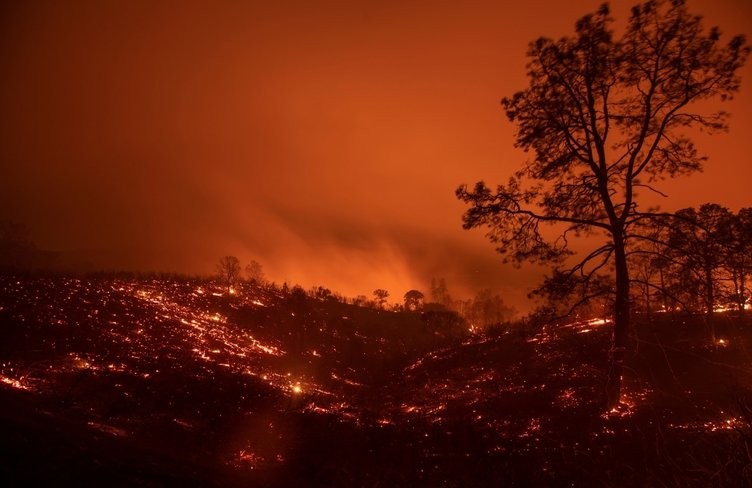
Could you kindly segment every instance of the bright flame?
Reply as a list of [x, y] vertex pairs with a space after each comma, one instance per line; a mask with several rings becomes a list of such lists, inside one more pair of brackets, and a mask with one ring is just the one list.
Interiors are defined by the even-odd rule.
[[0, 375], [0, 383], [3, 383], [8, 385], [14, 388], [24, 390], [29, 390], [30, 388], [22, 383], [18, 380], [4, 376]]

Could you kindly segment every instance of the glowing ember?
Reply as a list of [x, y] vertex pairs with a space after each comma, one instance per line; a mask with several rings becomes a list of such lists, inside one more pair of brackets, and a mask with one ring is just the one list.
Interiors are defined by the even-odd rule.
[[30, 390], [31, 388], [27, 386], [20, 381], [16, 379], [1, 375], [0, 376], [0, 383], [4, 384], [16, 389], [25, 390]]
[[557, 404], [563, 408], [571, 408], [576, 407], [579, 403], [576, 395], [574, 389], [566, 389], [560, 393], [557, 399]]
[[539, 433], [541, 430], [541, 419], [537, 418], [530, 419], [526, 428], [520, 435], [521, 438], [531, 437], [535, 434]]
[[239, 467], [245, 467], [251, 469], [256, 469], [263, 460], [263, 458], [257, 454], [252, 451], [243, 449], [238, 452], [234, 461], [233, 464]]
[[[646, 416], [639, 410], [652, 404], [650, 382], [625, 369], [622, 403], [598, 417], [597, 408], [603, 385], [599, 361], [605, 361], [610, 319], [596, 318], [561, 326], [552, 324], [534, 332], [466, 335], [453, 342], [434, 342], [424, 349], [412, 348], [389, 335], [361, 328], [361, 320], [347, 319], [340, 309], [322, 319], [318, 310], [288, 309], [283, 295], [239, 286], [235, 298], [227, 299], [227, 288], [201, 282], [141, 281], [92, 282], [67, 280], [64, 295], [72, 304], [54, 308], [40, 318], [19, 306], [29, 318], [56, 332], [50, 356], [31, 360], [5, 359], [0, 366], [0, 385], [21, 390], [34, 389], [35, 397], [65, 395], [65, 407], [84, 420], [81, 425], [110, 436], [139, 438], [157, 422], [143, 413], [152, 403], [150, 395], [169, 395], [160, 416], [181, 439], [205, 434], [210, 417], [220, 425], [228, 417], [242, 425], [228, 442], [221, 462], [233, 468], [259, 470], [278, 468], [298, 434], [288, 416], [302, 414], [314, 426], [341, 423], [346, 432], [378, 430], [385, 440], [396, 433], [435, 466], [445, 461], [446, 449], [467, 432], [489, 441], [476, 452], [465, 447], [451, 455], [472, 457], [480, 453], [532, 452], [568, 436], [579, 441], [602, 443], [635, 428]], [[652, 416], [684, 436], [691, 430], [704, 433], [746, 428], [744, 420], [705, 410], [694, 416]], [[744, 340], [719, 326], [717, 345], [727, 347], [730, 339], [741, 348]], [[400, 354], [394, 370], [376, 371], [396, 348]], [[580, 432], [570, 420], [584, 415], [594, 416]], [[704, 347], [699, 351], [721, 361], [726, 352]], [[590, 456], [601, 452], [583, 444], [575, 447]], [[19, 297], [20, 302], [33, 303], [38, 291]], [[271, 420], [281, 427], [260, 433]], [[578, 347], [572, 357], [569, 341]]]
[[729, 431], [742, 428], [746, 425], [743, 419], [736, 417], [729, 417], [731, 418], [693, 422], [682, 424], [670, 424], [669, 427], [676, 429], [699, 431], [717, 432], [720, 431]]
[[123, 429], [109, 425], [100, 423], [99, 422], [89, 421], [88, 424], [91, 427], [102, 432], [118, 437], [123, 437], [128, 436], [128, 432]]

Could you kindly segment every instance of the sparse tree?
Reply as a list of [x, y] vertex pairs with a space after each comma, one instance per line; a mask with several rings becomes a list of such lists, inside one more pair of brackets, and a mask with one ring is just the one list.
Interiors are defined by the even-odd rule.
[[700, 290], [699, 295], [702, 299], [702, 307], [706, 315], [708, 324], [712, 323], [713, 309], [718, 299], [723, 293], [720, 273], [729, 243], [732, 214], [728, 209], [717, 204], [703, 204], [699, 209], [689, 208], [680, 210], [676, 213], [683, 218], [675, 222], [669, 233], [669, 247], [678, 265], [697, 282], [693, 288]]
[[221, 283], [227, 287], [228, 293], [231, 293], [232, 285], [236, 283], [240, 277], [241, 267], [240, 262], [236, 256], [223, 256], [216, 265], [217, 272]]
[[452, 309], [454, 304], [451, 295], [449, 294], [445, 279], [441, 278], [437, 280], [434, 278], [431, 282], [431, 288], [430, 293], [432, 302], [439, 304], [448, 309]]
[[414, 311], [418, 310], [422, 308], [425, 297], [423, 293], [418, 290], [413, 289], [405, 293], [404, 298], [404, 309], [407, 311]]
[[310, 296], [317, 299], [322, 300], [329, 300], [334, 298], [331, 290], [325, 287], [319, 285], [312, 288], [310, 292]]
[[651, 256], [644, 254], [640, 254], [631, 258], [629, 273], [633, 283], [637, 285], [632, 287], [632, 291], [635, 295], [632, 303], [641, 304], [642, 311], [644, 311], [649, 317], [653, 312], [652, 299], [654, 290], [651, 289], [651, 282], [654, 280], [657, 269], [652, 266], [653, 261]]
[[749, 298], [749, 277], [752, 272], [752, 208], [743, 208], [732, 218], [731, 227], [731, 243], [726, 262], [734, 288], [732, 298], [740, 312], [744, 312], [746, 303]]
[[384, 307], [389, 296], [389, 292], [384, 289], [377, 289], [373, 291], [374, 298], [374, 302], [377, 308], [384, 308]]
[[[667, 245], [669, 226], [659, 225], [654, 221], [647, 221], [646, 224], [651, 226], [643, 229], [641, 242], [630, 249], [629, 254], [630, 277], [633, 284], [632, 290], [634, 294], [632, 302], [635, 306], [650, 317], [656, 308], [665, 310], [668, 296], [671, 294], [666, 286], [667, 282], [665, 274], [672, 264]], [[656, 305], [656, 301], [660, 301], [660, 305]]]
[[[712, 132], [727, 128], [725, 112], [706, 112], [710, 101], [731, 99], [741, 83], [738, 73], [750, 50], [741, 35], [722, 46], [718, 29], [703, 30], [700, 18], [690, 13], [682, 0], [654, 0], [634, 6], [622, 37], [615, 37], [608, 5], [601, 6], [595, 13], [582, 17], [576, 24], [574, 36], [554, 40], [543, 37], [531, 43], [528, 53], [529, 87], [501, 101], [508, 117], [516, 126], [516, 145], [532, 156], [510, 180], [493, 191], [480, 181], [472, 190], [462, 185], [456, 195], [471, 206], [464, 216], [464, 228], [488, 227], [488, 236], [502, 254], [516, 263], [527, 261], [553, 264], [566, 274], [577, 277], [583, 299], [594, 293], [589, 287], [590, 279], [605, 271], [612, 277], [614, 329], [611, 365], [606, 388], [606, 402], [609, 408], [618, 405], [630, 322], [628, 247], [639, 238], [634, 224], [656, 215], [638, 206], [637, 190], [658, 192], [654, 185], [661, 180], [698, 171], [704, 160], [685, 131], [691, 127]], [[599, 236], [601, 244], [572, 265], [568, 239], [577, 235]], [[543, 232], [545, 224], [552, 224], [551, 232]]]
[[254, 283], [260, 284], [264, 282], [264, 277], [263, 266], [259, 262], [255, 260], [251, 260], [249, 264], [246, 266], [245, 271], [248, 280]]
[[486, 329], [491, 326], [500, 324], [511, 319], [515, 312], [513, 308], [506, 305], [500, 294], [495, 294], [490, 290], [486, 289], [480, 291], [467, 307], [466, 312], [466, 318], [474, 327]]
[[752, 263], [752, 211], [743, 208], [735, 215], [723, 206], [708, 202], [697, 209], [691, 207], [677, 211], [675, 215], [652, 222], [653, 230], [649, 235], [650, 242], [630, 252], [639, 256], [630, 264], [644, 267], [644, 271], [633, 270], [631, 275], [639, 274], [635, 281], [654, 290], [654, 296], [662, 298], [664, 306], [669, 303], [668, 309], [680, 309], [691, 312], [703, 312], [711, 323], [713, 309], [719, 306], [727, 308], [732, 305], [740, 311], [744, 310], [748, 290], [747, 283]]

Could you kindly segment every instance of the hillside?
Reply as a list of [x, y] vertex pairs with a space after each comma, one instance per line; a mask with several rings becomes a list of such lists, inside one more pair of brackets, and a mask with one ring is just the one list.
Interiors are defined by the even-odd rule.
[[752, 322], [734, 316], [718, 316], [718, 344], [708, 347], [701, 321], [690, 317], [638, 318], [623, 407], [608, 413], [600, 409], [610, 329], [602, 320], [539, 330], [508, 328], [489, 336], [459, 336], [434, 316], [369, 309], [248, 284], [231, 297], [209, 282], [174, 280], [77, 279], [55, 278], [0, 279], [0, 425], [4, 437], [0, 476], [12, 485], [129, 486], [567, 486], [632, 486], [636, 485], [719, 486], [752, 480], [749, 452], [752, 394]]

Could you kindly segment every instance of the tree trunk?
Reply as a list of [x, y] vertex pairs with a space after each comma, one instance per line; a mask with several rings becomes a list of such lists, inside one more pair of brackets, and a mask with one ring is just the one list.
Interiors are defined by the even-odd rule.
[[652, 312], [651, 308], [650, 283], [650, 278], [651, 274], [647, 268], [647, 265], [643, 265], [643, 274], [645, 278], [644, 291], [645, 289], [645, 303], [646, 315], [650, 320]]
[[611, 363], [609, 371], [606, 390], [607, 396], [607, 405], [609, 409], [616, 407], [620, 402], [624, 361], [626, 354], [628, 336], [630, 324], [630, 283], [624, 239], [621, 235], [614, 235], [614, 253], [616, 273], [616, 291], [614, 315], [614, 323], [613, 342], [611, 352]]
[[663, 269], [661, 266], [659, 269], [660, 284], [660, 288], [659, 293], [660, 291], [662, 310], [667, 312], [666, 287]]
[[739, 274], [738, 300], [738, 306], [739, 310], [742, 315], [745, 313], [746, 297], [745, 293], [746, 281], [746, 277], [744, 271], [741, 271]]
[[741, 295], [739, 281], [739, 277], [736, 269], [731, 269], [731, 280], [734, 287], [734, 299], [736, 307], [738, 312], [742, 310], [741, 301]]
[[[708, 329], [710, 341], [713, 346], [716, 342], [713, 315], [713, 310], [715, 299], [714, 293], [713, 272], [712, 264], [706, 264], [705, 269], [705, 296], [706, 318], [706, 325]], [[705, 262], [708, 262], [707, 258]]]

